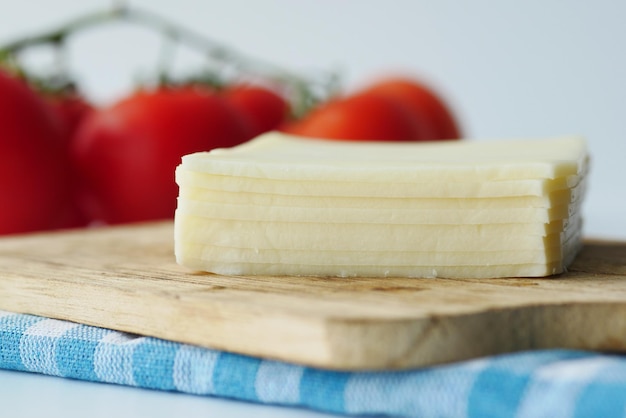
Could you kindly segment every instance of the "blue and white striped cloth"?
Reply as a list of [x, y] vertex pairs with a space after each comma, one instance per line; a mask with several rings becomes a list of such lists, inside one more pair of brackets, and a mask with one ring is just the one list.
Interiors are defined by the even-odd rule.
[[551, 417], [626, 417], [626, 357], [577, 351], [553, 350], [521, 353], [474, 360], [449, 365], [398, 372], [336, 372], [265, 360], [73, 323], [34, 316], [0, 311], [0, 368], [27, 371], [71, 378], [164, 390], [234, 398], [249, 401], [303, 407], [340, 414], [415, 417]]

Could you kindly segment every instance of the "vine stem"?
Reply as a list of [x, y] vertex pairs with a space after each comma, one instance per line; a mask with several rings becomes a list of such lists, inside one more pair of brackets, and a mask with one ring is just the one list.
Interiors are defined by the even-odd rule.
[[336, 73], [329, 73], [321, 79], [310, 79], [261, 60], [249, 57], [194, 31], [172, 23], [153, 13], [121, 5], [108, 10], [88, 14], [77, 18], [66, 23], [55, 29], [35, 35], [23, 37], [0, 46], [0, 56], [14, 56], [24, 49], [36, 45], [48, 44], [60, 47], [69, 36], [84, 30], [107, 23], [122, 21], [133, 23], [152, 29], [173, 41], [183, 44], [198, 51], [206, 57], [219, 63], [231, 65], [245, 73], [261, 77], [290, 87], [295, 98], [294, 103], [296, 116], [303, 114], [313, 105], [318, 102], [327, 99], [338, 91], [339, 85], [339, 79]]

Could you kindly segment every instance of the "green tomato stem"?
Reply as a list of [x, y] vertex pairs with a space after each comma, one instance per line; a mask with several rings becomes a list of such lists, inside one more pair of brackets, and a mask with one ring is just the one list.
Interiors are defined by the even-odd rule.
[[[36, 45], [49, 44], [61, 49], [69, 36], [81, 31], [103, 24], [118, 21], [124, 21], [134, 23], [154, 30], [166, 37], [166, 41], [175, 44], [183, 44], [198, 51], [208, 59], [225, 67], [232, 68], [246, 75], [253, 75], [289, 88], [294, 117], [301, 117], [317, 104], [328, 99], [339, 90], [339, 76], [335, 73], [329, 73], [317, 78], [306, 77], [284, 69], [265, 61], [247, 56], [198, 33], [165, 20], [159, 16], [144, 10], [132, 9], [125, 6], [119, 6], [108, 10], [89, 14], [70, 21], [50, 31], [18, 39], [0, 46], [0, 59], [9, 62], [9, 57], [14, 57], [21, 51]], [[162, 57], [159, 64], [159, 78], [167, 82], [169, 78], [167, 74], [169, 65], [165, 61], [167, 57]], [[164, 53], [172, 54], [173, 46], [167, 45]]]

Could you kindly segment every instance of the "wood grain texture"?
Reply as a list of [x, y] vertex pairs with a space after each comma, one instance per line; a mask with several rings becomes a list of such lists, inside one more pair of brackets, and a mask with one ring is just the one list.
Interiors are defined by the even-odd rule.
[[626, 350], [626, 242], [588, 242], [568, 273], [553, 278], [466, 280], [389, 278], [385, 279], [288, 277], [227, 277], [190, 271], [176, 264], [173, 255], [173, 225], [169, 222], [68, 232], [28, 235], [0, 239], [0, 309], [35, 314], [230, 351], [326, 368], [351, 370], [374, 369], [397, 369], [450, 362], [481, 356], [520, 350], [557, 347], [602, 350]]

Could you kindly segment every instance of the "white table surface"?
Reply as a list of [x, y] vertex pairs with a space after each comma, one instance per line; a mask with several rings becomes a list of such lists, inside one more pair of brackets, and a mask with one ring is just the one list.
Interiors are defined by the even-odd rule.
[[143, 417], [157, 418], [174, 417], [194, 418], [199, 417], [226, 417], [285, 418], [289, 417], [308, 418], [321, 418], [334, 416], [309, 410], [267, 405], [262, 405], [225, 399], [143, 389], [110, 384], [87, 382], [16, 371], [0, 370], [0, 416], [8, 418], [36, 418], [40, 417], [53, 418], [120, 418]]

